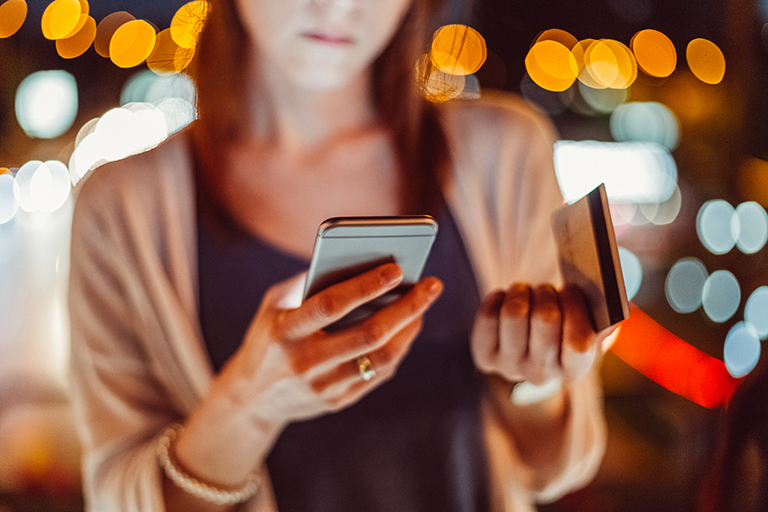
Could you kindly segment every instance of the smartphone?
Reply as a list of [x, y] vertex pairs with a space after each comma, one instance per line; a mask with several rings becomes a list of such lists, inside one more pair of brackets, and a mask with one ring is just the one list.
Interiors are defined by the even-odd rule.
[[353, 217], [339, 217], [326, 220], [319, 227], [304, 292], [305, 299], [330, 286], [353, 277], [387, 262], [397, 263], [403, 271], [403, 280], [397, 288], [356, 309], [325, 330], [337, 330], [359, 321], [399, 297], [419, 280], [437, 233], [438, 224], [431, 216], [419, 216]]

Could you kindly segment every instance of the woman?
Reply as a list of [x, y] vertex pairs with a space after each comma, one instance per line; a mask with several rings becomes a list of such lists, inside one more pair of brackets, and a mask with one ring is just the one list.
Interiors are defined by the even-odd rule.
[[[517, 100], [452, 104], [438, 110], [420, 97], [413, 82], [414, 63], [427, 46], [428, 27], [441, 5], [429, 0], [215, 0], [196, 53], [199, 121], [158, 148], [96, 170], [79, 191], [73, 227], [71, 285], [73, 390], [82, 428], [86, 501], [93, 510], [303, 510], [530, 510], [534, 501], [553, 499], [591, 479], [599, 464], [605, 436], [594, 366], [598, 343], [580, 294], [572, 289], [555, 290], [556, 264], [548, 215], [562, 203], [552, 169], [553, 130], [541, 117]], [[329, 334], [322, 329], [350, 310], [398, 285], [402, 273], [396, 265], [388, 264], [329, 288], [300, 304], [300, 294], [318, 223], [331, 216], [431, 213], [441, 226], [423, 279], [398, 300], [357, 325]], [[514, 403], [509, 394], [518, 382], [549, 386], [553, 391], [535, 403]]]

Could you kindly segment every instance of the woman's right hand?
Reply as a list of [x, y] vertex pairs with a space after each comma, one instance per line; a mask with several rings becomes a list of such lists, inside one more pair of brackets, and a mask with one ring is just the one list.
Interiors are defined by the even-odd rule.
[[[404, 295], [358, 324], [336, 332], [327, 333], [323, 329], [356, 308], [396, 287], [402, 281], [402, 272], [396, 264], [388, 263], [319, 292], [296, 307], [303, 285], [305, 274], [277, 284], [267, 291], [239, 349], [222, 370], [205, 398], [187, 420], [184, 434], [177, 441], [174, 454], [181, 465], [193, 475], [214, 484], [232, 486], [242, 483], [268, 453], [281, 430], [290, 422], [310, 418], [348, 407], [392, 376], [421, 328], [423, 314], [440, 294], [443, 283], [433, 277], [423, 279]], [[372, 363], [377, 375], [371, 380], [362, 380], [356, 359], [366, 355]]]

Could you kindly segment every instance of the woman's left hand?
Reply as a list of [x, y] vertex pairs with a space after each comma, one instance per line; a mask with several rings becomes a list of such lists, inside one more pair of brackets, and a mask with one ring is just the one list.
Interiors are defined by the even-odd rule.
[[487, 374], [495, 374], [512, 383], [526, 381], [534, 385], [541, 385], [560, 377], [565, 383], [587, 374], [593, 364], [600, 340], [611, 333], [611, 329], [598, 333], [594, 332], [584, 298], [576, 287], [568, 286], [559, 291], [551, 285], [532, 286], [516, 283], [506, 290], [493, 292], [485, 297], [477, 314], [471, 338], [472, 355], [477, 368]]

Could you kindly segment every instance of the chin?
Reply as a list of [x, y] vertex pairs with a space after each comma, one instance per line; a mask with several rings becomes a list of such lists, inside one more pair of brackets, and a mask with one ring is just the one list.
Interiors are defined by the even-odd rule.
[[341, 90], [352, 83], [353, 79], [356, 74], [348, 72], [341, 72], [333, 69], [312, 67], [314, 68], [305, 70], [298, 73], [294, 74], [295, 83], [308, 90], [321, 92], [322, 91], [331, 92]]

